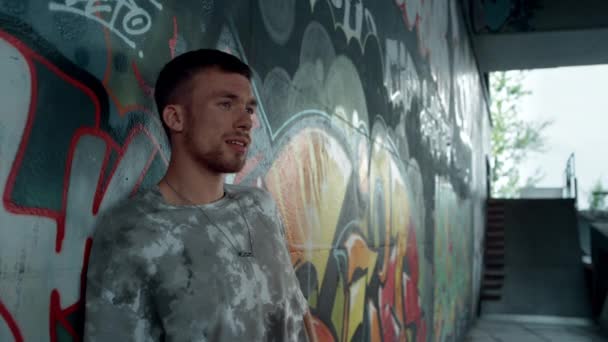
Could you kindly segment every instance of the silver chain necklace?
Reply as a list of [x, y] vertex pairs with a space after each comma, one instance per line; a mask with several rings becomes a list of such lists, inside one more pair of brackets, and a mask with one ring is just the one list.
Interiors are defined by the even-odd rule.
[[235, 251], [239, 257], [254, 257], [252, 239], [250, 230], [250, 226], [248, 222], [243, 213], [241, 205], [238, 199], [235, 200], [239, 208], [239, 213], [244, 221], [247, 228], [248, 235], [250, 246], [250, 251], [245, 251], [239, 250], [229, 237], [227, 233], [210, 218], [204, 210], [179, 192], [166, 180], [164, 180], [168, 187], [179, 197], [184, 201], [194, 206], [202, 212], [208, 222], [219, 231], [221, 232], [224, 237]]

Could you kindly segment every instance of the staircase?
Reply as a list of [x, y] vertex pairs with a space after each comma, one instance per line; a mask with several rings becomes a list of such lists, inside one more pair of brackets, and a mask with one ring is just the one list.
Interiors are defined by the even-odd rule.
[[502, 289], [504, 284], [505, 272], [505, 202], [500, 200], [491, 199], [487, 201], [486, 226], [484, 249], [484, 269], [481, 290], [481, 301], [496, 301], [502, 299]]
[[484, 246], [483, 275], [480, 294], [480, 314], [485, 315], [489, 314], [516, 315], [538, 315], [560, 317], [591, 317], [591, 307], [585, 281], [584, 266], [582, 262], [575, 203], [573, 199], [491, 199], [487, 201], [486, 212], [486, 226]]

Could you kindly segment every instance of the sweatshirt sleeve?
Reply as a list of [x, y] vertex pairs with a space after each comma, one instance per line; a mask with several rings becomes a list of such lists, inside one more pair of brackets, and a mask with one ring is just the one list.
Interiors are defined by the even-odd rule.
[[162, 334], [162, 327], [155, 318], [156, 315], [151, 304], [151, 282], [148, 278], [143, 262], [137, 247], [130, 236], [128, 227], [120, 227], [113, 225], [113, 221], [105, 217], [98, 226], [94, 237], [87, 275], [85, 327], [84, 341], [159, 341]]

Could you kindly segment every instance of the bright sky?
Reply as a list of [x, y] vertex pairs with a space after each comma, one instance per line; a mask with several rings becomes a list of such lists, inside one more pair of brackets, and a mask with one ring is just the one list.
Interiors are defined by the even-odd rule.
[[530, 70], [524, 82], [524, 87], [533, 93], [521, 102], [521, 113], [523, 119], [553, 119], [553, 125], [546, 129], [547, 149], [545, 153], [531, 155], [521, 169], [523, 179], [534, 173], [538, 167], [546, 177], [536, 186], [543, 187], [559, 187], [564, 185], [564, 172], [569, 155], [574, 151], [576, 160], [576, 172], [579, 188], [579, 208], [583, 209], [588, 207], [587, 197], [592, 186], [600, 177], [608, 187], [608, 116], [606, 112], [608, 108], [608, 64], [598, 66], [572, 67]]

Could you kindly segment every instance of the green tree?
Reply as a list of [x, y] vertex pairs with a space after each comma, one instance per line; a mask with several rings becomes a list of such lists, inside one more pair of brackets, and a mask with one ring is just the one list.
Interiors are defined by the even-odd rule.
[[510, 71], [508, 72], [497, 72], [490, 74], [491, 104], [490, 110], [493, 124], [491, 141], [493, 162], [491, 175], [492, 197], [514, 197], [522, 186], [531, 186], [539, 182], [543, 177], [541, 172], [537, 169], [535, 174], [524, 181], [520, 174], [519, 168], [524, 160], [528, 157], [531, 152], [544, 152], [546, 142], [544, 131], [551, 123], [551, 121], [540, 121], [522, 120], [519, 111], [519, 106], [522, 99], [532, 93], [524, 88], [522, 83], [526, 73], [519, 71]]
[[606, 210], [606, 199], [607, 189], [605, 189], [601, 180], [602, 179], [597, 179], [592, 188], [589, 194], [588, 200], [589, 206], [589, 210]]

